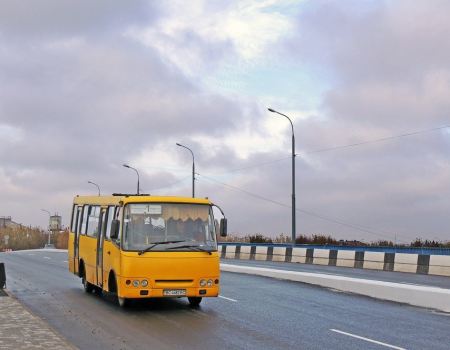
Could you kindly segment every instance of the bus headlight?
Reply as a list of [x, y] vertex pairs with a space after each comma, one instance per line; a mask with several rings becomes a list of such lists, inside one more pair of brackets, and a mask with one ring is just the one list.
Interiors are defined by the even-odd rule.
[[147, 287], [148, 285], [148, 281], [147, 280], [143, 280], [141, 283], [142, 288], [143, 287]]
[[214, 283], [212, 279], [209, 279], [207, 283], [207, 284], [209, 287], [213, 286]]
[[200, 286], [203, 287], [205, 287], [207, 283], [206, 280], [202, 279], [200, 282]]
[[136, 287], [138, 287], [140, 283], [139, 280], [134, 280], [133, 282], [133, 286]]

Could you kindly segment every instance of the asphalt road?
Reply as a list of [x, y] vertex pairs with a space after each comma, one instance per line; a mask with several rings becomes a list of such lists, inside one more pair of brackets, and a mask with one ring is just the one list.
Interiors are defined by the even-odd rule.
[[52, 251], [25, 251], [0, 254], [0, 260], [5, 263], [8, 290], [73, 344], [81, 349], [183, 349], [320, 349], [324, 348], [343, 349], [373, 349], [390, 348], [423, 349], [449, 349], [450, 315], [438, 313], [430, 310], [343, 293], [303, 284], [255, 276], [227, 273], [221, 275], [221, 297], [203, 300], [199, 308], [191, 308], [186, 299], [160, 299], [137, 301], [127, 310], [121, 309], [112, 295], [85, 294], [80, 279], [69, 272], [67, 266], [67, 253]]

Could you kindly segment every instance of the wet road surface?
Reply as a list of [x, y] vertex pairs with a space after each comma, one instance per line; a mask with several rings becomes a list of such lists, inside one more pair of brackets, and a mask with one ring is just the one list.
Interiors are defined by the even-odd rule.
[[80, 279], [67, 270], [67, 252], [43, 251], [0, 253], [0, 260], [5, 263], [8, 290], [79, 349], [196, 349], [314, 349], [323, 348], [346, 349], [370, 349], [393, 348], [422, 349], [426, 348], [447, 349], [450, 326], [450, 315], [410, 306], [342, 293], [303, 284], [261, 277], [229, 273], [221, 273], [221, 298], [205, 298], [197, 309], [190, 307], [186, 299], [160, 299], [135, 301], [129, 309], [120, 309], [114, 296], [106, 294], [85, 294]]

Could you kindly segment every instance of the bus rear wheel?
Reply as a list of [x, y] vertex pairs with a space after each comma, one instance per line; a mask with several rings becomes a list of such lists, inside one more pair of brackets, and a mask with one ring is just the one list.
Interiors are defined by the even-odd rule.
[[188, 300], [191, 306], [198, 306], [201, 302], [202, 301], [202, 297], [188, 297]]
[[87, 281], [86, 276], [86, 272], [84, 272], [83, 276], [83, 280], [82, 280], [85, 292], [90, 293], [93, 291], [94, 287], [92, 284]]

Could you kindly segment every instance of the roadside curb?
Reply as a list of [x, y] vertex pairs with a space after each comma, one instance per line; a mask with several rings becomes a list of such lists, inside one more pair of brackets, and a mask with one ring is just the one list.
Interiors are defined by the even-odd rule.
[[371, 280], [314, 273], [291, 271], [254, 267], [246, 267], [220, 263], [220, 267], [221, 271], [255, 275], [299, 282], [316, 285], [341, 291], [363, 295], [378, 299], [404, 303], [416, 306], [434, 309], [441, 311], [450, 313], [450, 289], [439, 288]]
[[2, 310], [0, 314], [0, 349], [33, 348], [41, 348], [52, 350], [78, 349], [56, 331], [48, 324], [8, 291], [5, 289], [1, 289], [6, 294], [0, 295], [0, 309]]

